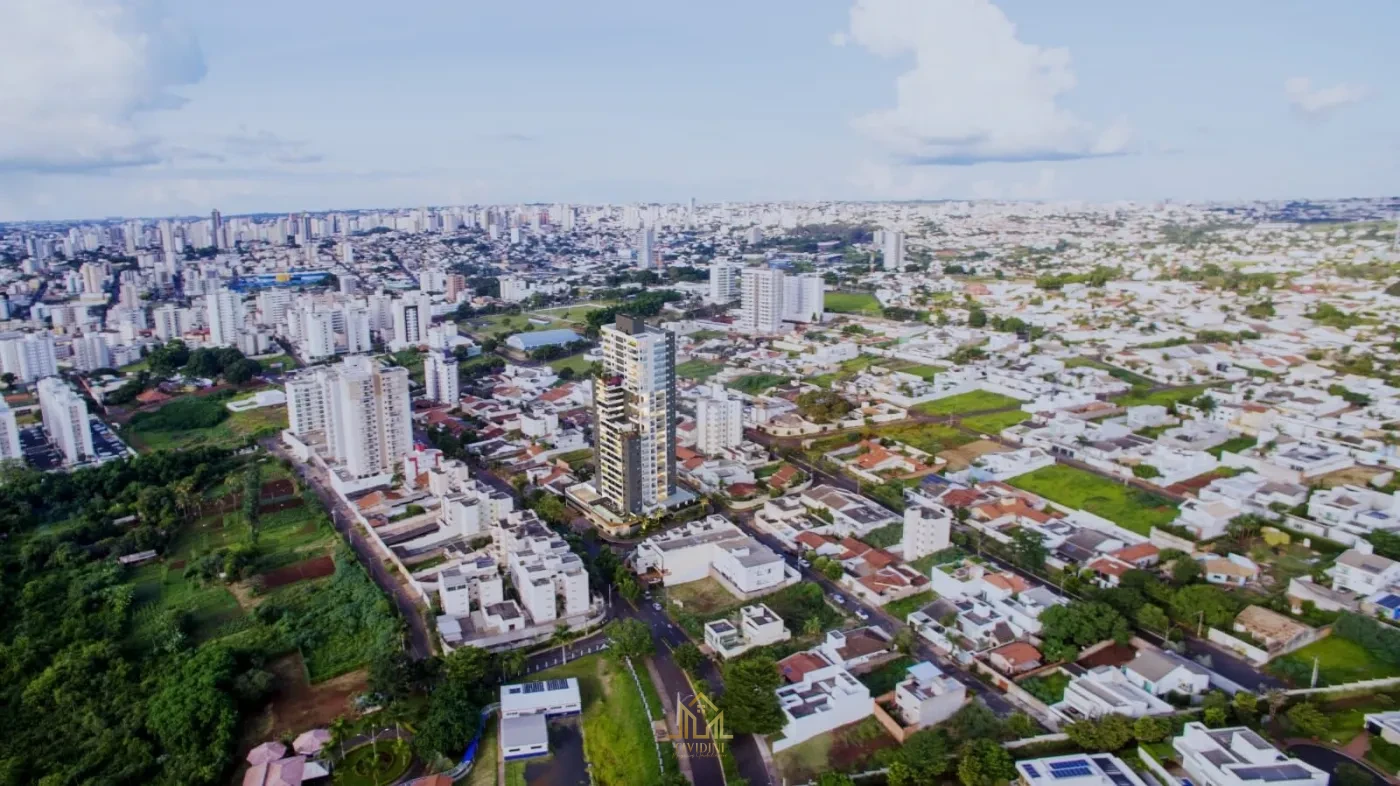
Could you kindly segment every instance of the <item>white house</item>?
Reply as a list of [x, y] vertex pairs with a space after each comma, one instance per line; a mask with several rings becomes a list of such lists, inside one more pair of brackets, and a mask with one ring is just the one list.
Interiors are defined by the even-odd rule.
[[1247, 727], [1210, 729], [1200, 722], [1191, 722], [1184, 727], [1182, 735], [1173, 740], [1173, 747], [1180, 754], [1183, 767], [1198, 786], [1327, 786], [1329, 777], [1327, 773], [1300, 760], [1287, 757], [1257, 733]]
[[1400, 582], [1400, 563], [1378, 555], [1365, 553], [1353, 548], [1342, 553], [1328, 572], [1333, 577], [1333, 588], [1348, 591], [1364, 596], [1372, 595], [1382, 589]]
[[907, 678], [897, 685], [895, 691], [896, 704], [905, 724], [922, 728], [937, 724], [949, 718], [959, 710], [967, 698], [966, 687], [957, 680], [945, 674], [930, 662], [923, 661], [909, 667]]
[[1101, 666], [1073, 679], [1066, 685], [1062, 701], [1052, 707], [1066, 717], [1097, 718], [1112, 714], [1117, 714], [1135, 718], [1149, 715], [1170, 713], [1174, 711], [1173, 707], [1146, 690], [1130, 682], [1123, 672], [1108, 666]]
[[1020, 786], [1148, 786], [1134, 770], [1120, 759], [1112, 754], [1073, 754], [1062, 756], [1023, 760], [1016, 763]]
[[632, 564], [638, 575], [656, 571], [665, 587], [698, 580], [714, 574], [722, 578], [740, 593], [750, 594], [780, 587], [791, 578], [781, 556], [744, 533], [735, 524], [716, 514], [648, 538], [638, 545], [632, 557]]
[[1326, 489], [1318, 489], [1308, 500], [1308, 516], [1322, 523], [1350, 525], [1369, 531], [1400, 528], [1400, 501], [1397, 496], [1353, 485], [1345, 485]]
[[704, 629], [705, 643], [724, 659], [734, 658], [753, 648], [788, 640], [791, 636], [783, 621], [764, 604], [755, 604], [743, 607], [740, 611], [740, 619], [737, 625], [727, 619], [714, 620], [705, 624]]
[[1209, 540], [1222, 536], [1230, 520], [1244, 513], [1242, 505], [1233, 499], [1224, 498], [1209, 500], [1199, 498], [1189, 499], [1181, 504], [1179, 516], [1175, 523], [1191, 531], [1198, 539]]
[[874, 701], [867, 687], [840, 665], [833, 665], [807, 672], [800, 682], [780, 687], [776, 692], [785, 720], [782, 739], [773, 742], [773, 752], [777, 753], [818, 735], [860, 720], [874, 714]]
[[1135, 658], [1121, 666], [1124, 675], [1129, 682], [1158, 697], [1174, 693], [1186, 695], [1195, 695], [1203, 693], [1208, 689], [1210, 672], [1195, 662], [1174, 653], [1153, 648], [1139, 650]]

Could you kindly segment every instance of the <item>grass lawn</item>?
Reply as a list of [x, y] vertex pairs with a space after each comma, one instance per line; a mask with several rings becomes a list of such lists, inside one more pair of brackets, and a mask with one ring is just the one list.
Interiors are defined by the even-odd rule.
[[464, 782], [464, 786], [497, 786], [498, 728], [498, 718], [494, 716], [486, 721], [486, 726], [478, 746], [476, 759], [472, 769]]
[[396, 782], [407, 769], [412, 760], [412, 754], [406, 749], [401, 752], [395, 750], [395, 746], [388, 742], [380, 742], [377, 746], [365, 745], [348, 752], [344, 760], [336, 766], [332, 782], [336, 786], [379, 786]]
[[906, 424], [884, 426], [877, 428], [875, 433], [880, 437], [893, 439], [920, 450], [933, 454], [968, 443], [974, 438], [955, 428], [936, 424]]
[[900, 621], [906, 620], [908, 615], [931, 603], [937, 599], [938, 595], [932, 591], [925, 591], [888, 603], [883, 609]]
[[184, 450], [204, 446], [241, 446], [249, 439], [272, 435], [287, 427], [287, 412], [285, 406], [259, 408], [231, 414], [221, 422], [211, 427], [180, 430], [167, 430], [145, 426], [139, 422], [134, 422], [121, 431], [121, 436], [140, 452], [150, 452], [158, 450]]
[[932, 381], [938, 373], [945, 371], [947, 367], [921, 364], [897, 359], [890, 359], [879, 364], [890, 370], [911, 374], [919, 377], [927, 381]]
[[1064, 362], [1066, 368], [1089, 367], [1100, 369], [1106, 371], [1115, 378], [1141, 388], [1150, 388], [1156, 384], [1153, 380], [1131, 371], [1090, 358], [1078, 357]]
[[1198, 397], [1210, 388], [1205, 385], [1196, 385], [1181, 388], [1149, 392], [1145, 390], [1136, 390], [1128, 394], [1112, 399], [1113, 402], [1123, 407], [1146, 405], [1170, 406], [1177, 403], [1185, 402]]
[[726, 333], [715, 330], [701, 330], [690, 334], [686, 337], [697, 342], [702, 342], [714, 339], [725, 337]]
[[697, 359], [692, 359], [676, 366], [676, 374], [678, 378], [702, 381], [717, 374], [725, 368], [725, 364]]
[[[1335, 685], [1364, 680], [1400, 676], [1400, 668], [1386, 663], [1373, 656], [1370, 651], [1357, 643], [1339, 636], [1329, 636], [1306, 646], [1281, 658], [1278, 662], [1294, 661], [1304, 666], [1296, 673], [1304, 673], [1312, 667], [1314, 658], [1318, 658], [1320, 685]], [[1270, 671], [1276, 671], [1277, 667], [1271, 667]]]
[[572, 369], [576, 377], [581, 376], [587, 373], [591, 366], [591, 362], [585, 359], [584, 353], [581, 353], [551, 361], [547, 364], [557, 373], [566, 368]]
[[607, 307], [613, 304], [613, 301], [597, 301], [595, 302], [583, 303], [539, 310], [531, 313], [537, 316], [544, 316], [556, 320], [582, 323], [587, 315], [593, 312]]
[[1018, 410], [1006, 412], [971, 416], [963, 419], [962, 425], [976, 430], [984, 434], [997, 435], [1004, 429], [1017, 425], [1029, 419], [1030, 415], [1023, 411]]
[[296, 360], [290, 355], [284, 353], [262, 358], [257, 358], [257, 360], [265, 370], [274, 371], [288, 371], [298, 367]]
[[1258, 440], [1253, 437], [1242, 436], [1232, 438], [1218, 446], [1208, 449], [1207, 452], [1219, 459], [1223, 452], [1230, 452], [1235, 453], [1246, 450], [1255, 446]]
[[519, 760], [505, 762], [505, 772], [506, 786], [527, 786], [527, 782], [525, 776], [527, 762]]
[[[603, 655], [593, 655], [533, 675], [534, 680], [574, 677], [579, 680], [583, 709], [581, 718], [585, 756], [590, 765], [592, 782], [598, 786], [627, 786], [659, 783], [661, 778], [650, 719], [643, 704], [641, 695], [624, 665]], [[645, 670], [638, 666], [640, 680], [644, 685], [651, 683]]]
[[882, 309], [877, 298], [873, 294], [857, 293], [826, 292], [824, 298], [824, 310], [833, 313], [853, 313], [871, 316], [881, 316]]
[[727, 387], [755, 396], [776, 386], [787, 383], [790, 378], [786, 376], [767, 373], [755, 373], [742, 376], [728, 383]]
[[1065, 688], [1071, 679], [1070, 675], [1063, 671], [1056, 671], [1043, 676], [1033, 677], [1021, 682], [1020, 686], [1046, 704], [1054, 704], [1062, 701]]
[[688, 613], [705, 616], [719, 613], [738, 606], [740, 601], [731, 594], [714, 578], [706, 577], [699, 580], [669, 587], [665, 590], [668, 601], [677, 604]]
[[183, 578], [183, 567], [173, 567], [167, 562], [154, 562], [138, 567], [131, 575], [137, 607], [133, 613], [132, 638], [139, 643], [151, 644], [166, 631], [166, 618], [171, 614], [187, 615], [190, 620], [193, 638], [198, 642], [206, 641], [244, 629], [248, 621], [235, 596], [225, 587], [219, 584], [203, 586], [191, 579]]
[[857, 772], [869, 769], [880, 750], [896, 747], [896, 743], [872, 715], [860, 721], [817, 736], [774, 755], [774, 762], [782, 779], [789, 783], [807, 783], [825, 772]]
[[1021, 402], [1010, 397], [981, 390], [977, 390], [921, 404], [914, 408], [921, 413], [933, 415], [954, 415], [1020, 406]]
[[1057, 464], [1011, 479], [1010, 484], [1066, 506], [1085, 510], [1110, 520], [1129, 530], [1147, 536], [1153, 526], [1170, 523], [1176, 519], [1179, 512], [1176, 506], [1165, 498], [1108, 479], [1087, 471], [1072, 467]]

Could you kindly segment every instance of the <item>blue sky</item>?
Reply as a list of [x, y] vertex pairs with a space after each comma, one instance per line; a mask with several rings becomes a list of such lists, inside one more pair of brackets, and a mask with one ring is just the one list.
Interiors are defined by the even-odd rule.
[[1384, 78], [1400, 61], [1390, 40], [1400, 9], [1392, 0], [1139, 3], [1103, 0], [708, 0], [704, 3], [536, 0], [530, 3], [211, 0], [0, 0], [0, 27], [18, 47], [0, 78], [0, 92], [15, 97], [0, 118], [0, 219], [344, 208], [473, 202], [548, 201], [590, 202], [846, 198], [1241, 199], [1394, 194], [1400, 178], [1400, 104]]

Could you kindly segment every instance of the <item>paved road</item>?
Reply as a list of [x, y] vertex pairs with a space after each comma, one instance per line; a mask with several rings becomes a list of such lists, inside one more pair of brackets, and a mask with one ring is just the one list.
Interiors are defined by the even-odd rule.
[[302, 463], [287, 455], [275, 437], [263, 442], [263, 446], [276, 455], [290, 460], [294, 469], [303, 482], [310, 484], [330, 512], [334, 527], [350, 544], [360, 562], [368, 571], [377, 585], [393, 599], [408, 629], [409, 651], [414, 660], [423, 660], [433, 653], [432, 639], [416, 596], [398, 581], [397, 576], [383, 565], [385, 556], [379, 553], [377, 545], [369, 542], [358, 532], [355, 521], [342, 500], [329, 486], [323, 470]]

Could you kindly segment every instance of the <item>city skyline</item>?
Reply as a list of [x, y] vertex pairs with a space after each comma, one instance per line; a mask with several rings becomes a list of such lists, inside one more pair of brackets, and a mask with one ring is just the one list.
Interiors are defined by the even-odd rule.
[[1151, 9], [1083, 2], [1053, 10], [1017, 0], [852, 0], [674, 9], [627, 2], [576, 7], [548, 2], [526, 20], [503, 9], [430, 3], [403, 10], [362, 5], [301, 6], [129, 3], [112, 0], [0, 5], [0, 20], [19, 43], [5, 86], [15, 100], [0, 128], [0, 221], [145, 216], [343, 210], [428, 204], [683, 202], [901, 199], [1218, 200], [1378, 196], [1396, 180], [1395, 99], [1381, 82], [1394, 7], [1376, 2], [1331, 8], [1254, 3]]

